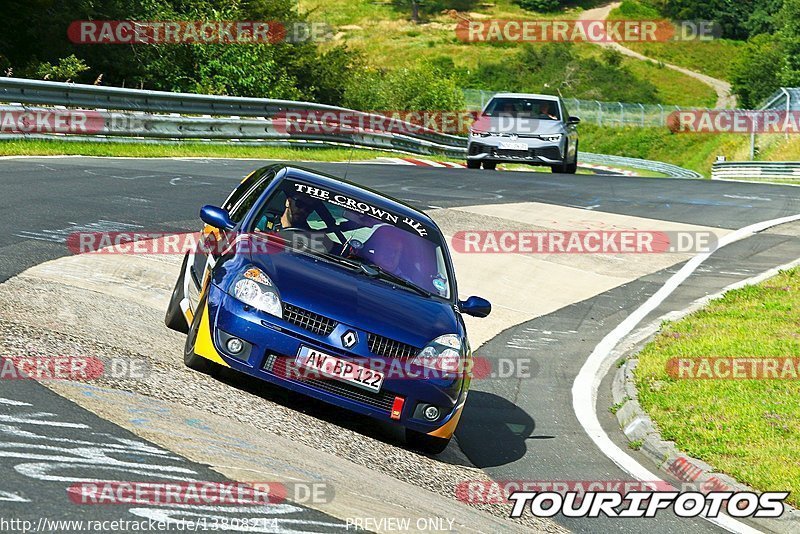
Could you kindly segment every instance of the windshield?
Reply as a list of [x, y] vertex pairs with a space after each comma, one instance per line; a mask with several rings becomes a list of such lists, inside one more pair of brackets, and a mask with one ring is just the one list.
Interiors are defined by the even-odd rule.
[[372, 265], [387, 274], [386, 278], [396, 277], [426, 293], [450, 299], [450, 277], [443, 246], [443, 240], [438, 230], [410, 218], [393, 213], [382, 207], [333, 191], [291, 180], [283, 180], [276, 190], [267, 198], [259, 209], [251, 229], [255, 233], [271, 233], [284, 238], [289, 247], [303, 252], [348, 260], [355, 264]]
[[530, 98], [508, 98], [500, 97], [491, 99], [482, 115], [492, 117], [508, 117], [525, 118], [547, 120], [560, 120], [558, 101]]

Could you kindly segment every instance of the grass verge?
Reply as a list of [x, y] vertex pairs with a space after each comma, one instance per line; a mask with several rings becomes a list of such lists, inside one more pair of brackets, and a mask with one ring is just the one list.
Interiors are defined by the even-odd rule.
[[[110, 143], [70, 142], [55, 140], [22, 140], [4, 141], [0, 140], [0, 156], [69, 155], [120, 157], [204, 157], [227, 158], [315, 161], [347, 161], [351, 159], [360, 161], [374, 159], [378, 157], [400, 157], [397, 153], [363, 149], [335, 148], [312, 148], [237, 146], [217, 144], [189, 143], [158, 145], [135, 143]], [[435, 156], [425, 157], [429, 159], [442, 159]]]
[[746, 159], [749, 148], [749, 137], [735, 134], [675, 134], [666, 128], [639, 128], [635, 127], [615, 128], [606, 128], [587, 123], [580, 126], [581, 150], [597, 153], [639, 158], [665, 162], [694, 170], [706, 176], [710, 176], [711, 166], [717, 155], [724, 155], [730, 160], [739, 160]]
[[667, 362], [673, 358], [738, 357], [757, 358], [778, 357], [800, 358], [800, 268], [795, 268], [759, 284], [728, 292], [724, 297], [711, 303], [704, 309], [674, 323], [665, 324], [660, 333], [639, 355], [636, 377], [639, 399], [643, 407], [656, 423], [664, 440], [674, 440], [680, 450], [709, 463], [717, 469], [759, 490], [792, 491], [786, 502], [800, 507], [800, 411], [796, 408], [800, 402], [800, 380], [758, 379], [718, 380], [691, 380], [674, 378], [666, 373]]

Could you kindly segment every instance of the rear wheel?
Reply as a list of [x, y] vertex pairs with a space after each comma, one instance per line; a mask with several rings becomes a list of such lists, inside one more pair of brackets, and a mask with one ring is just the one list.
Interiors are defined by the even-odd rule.
[[412, 448], [433, 455], [439, 454], [445, 450], [450, 442], [450, 438], [441, 438], [430, 436], [426, 434], [406, 428], [405, 432], [407, 445]]
[[495, 170], [497, 166], [497, 162], [492, 162], [484, 161], [483, 164], [483, 169], [488, 170]]
[[185, 334], [189, 332], [189, 325], [180, 306], [181, 301], [185, 298], [184, 291], [184, 282], [188, 261], [188, 252], [184, 258], [179, 275], [172, 293], [166, 313], [165, 318], [165, 323], [168, 328]]
[[468, 159], [466, 163], [468, 169], [479, 169], [481, 165], [481, 164], [480, 160], [470, 160]]

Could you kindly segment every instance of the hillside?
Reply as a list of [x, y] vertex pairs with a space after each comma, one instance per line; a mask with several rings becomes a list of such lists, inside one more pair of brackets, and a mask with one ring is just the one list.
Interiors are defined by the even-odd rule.
[[[413, 23], [407, 10], [400, 9], [391, 3], [375, 3], [368, 0], [300, 0], [300, 7], [313, 20], [326, 22], [336, 27], [336, 44], [346, 43], [349, 48], [361, 51], [368, 64], [390, 70], [426, 62], [451, 61], [458, 74], [460, 85], [486, 90], [528, 90], [526, 78], [497, 80], [497, 70], [513, 73], [524, 67], [525, 46], [509, 44], [465, 43], [456, 38], [455, 30], [458, 19], [452, 11], [428, 14], [420, 24]], [[665, 69], [656, 62], [644, 62], [626, 57], [606, 59], [599, 47], [586, 43], [577, 43], [569, 47], [574, 58], [560, 66], [563, 70], [552, 73], [549, 80], [543, 81], [551, 88], [560, 84], [563, 96], [612, 101], [616, 100], [704, 107], [713, 106], [716, 99], [714, 91], [702, 83], [680, 73]], [[473, 9], [460, 15], [476, 20], [495, 19], [520, 19], [525, 18], [576, 19], [584, 9], [603, 2], [587, 2], [556, 14], [538, 14], [523, 10], [510, 0], [497, 0], [492, 3], [475, 3]], [[567, 73], [579, 81], [573, 84], [563, 83]], [[508, 87], [509, 82], [524, 87]], [[541, 79], [540, 74], [527, 79]]]

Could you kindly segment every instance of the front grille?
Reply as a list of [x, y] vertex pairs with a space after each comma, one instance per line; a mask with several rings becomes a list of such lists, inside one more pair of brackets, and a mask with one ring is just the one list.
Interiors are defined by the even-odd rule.
[[334, 320], [307, 310], [289, 304], [283, 303], [283, 316], [284, 320], [300, 327], [311, 331], [318, 335], [327, 336], [334, 330], [337, 324]]
[[368, 336], [368, 345], [371, 352], [376, 355], [390, 358], [409, 359], [414, 357], [421, 351], [418, 348], [384, 337], [369, 333]]
[[560, 148], [553, 146], [550, 147], [532, 148], [525, 150], [513, 150], [493, 148], [491, 151], [491, 156], [495, 157], [521, 159], [531, 159], [535, 157], [544, 157], [553, 160], [561, 160]]
[[529, 154], [527, 150], [517, 150], [499, 149], [495, 149], [493, 155], [501, 157], [524, 158], [528, 158]]
[[[315, 388], [367, 405], [371, 406], [386, 412], [390, 413], [395, 398], [395, 394], [382, 390], [376, 394], [335, 379], [298, 378], [292, 379]], [[292, 359], [269, 354], [264, 366], [266, 371], [282, 378], [286, 378], [290, 375], [286, 372], [287, 365]]]

